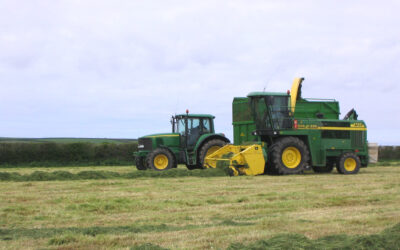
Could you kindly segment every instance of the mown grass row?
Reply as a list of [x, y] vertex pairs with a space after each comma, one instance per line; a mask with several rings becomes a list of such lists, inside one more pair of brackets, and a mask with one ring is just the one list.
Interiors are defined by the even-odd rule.
[[[327, 236], [316, 239], [310, 239], [303, 235], [299, 234], [280, 234], [265, 240], [261, 240], [247, 244], [239, 243], [232, 243], [227, 249], [233, 250], [240, 249], [400, 249], [400, 223], [394, 226], [386, 229], [379, 234], [363, 235], [348, 235], [344, 234]], [[79, 237], [95, 237], [96, 235], [137, 233], [146, 232], [160, 232], [188, 230], [207, 227], [207, 225], [187, 225], [182, 227], [176, 226], [171, 226], [164, 224], [158, 225], [124, 226], [108, 227], [72, 228], [53, 228], [31, 229], [0, 229], [1, 239], [6, 241], [22, 237], [37, 238], [49, 238], [48, 245], [65, 245], [79, 241]], [[149, 243], [150, 244], [138, 245], [131, 249], [166, 249]], [[243, 225], [233, 222], [228, 224], [221, 221], [220, 225], [239, 226]]]
[[[160, 171], [160, 172], [151, 170], [141, 171], [122, 172], [99, 170], [89, 170], [72, 173], [68, 171], [60, 171], [60, 170], [51, 172], [45, 171], [37, 171], [27, 174], [23, 174], [16, 172], [4, 171], [0, 173], [0, 181], [56, 181], [79, 180], [123, 179], [130, 179], [152, 177], [164, 178], [185, 177], [209, 177], [228, 176], [229, 174], [228, 166], [221, 165], [214, 169], [203, 169], [189, 170], [184, 168], [172, 169], [165, 171]], [[370, 167], [379, 166], [398, 166], [400, 162], [386, 162], [388, 163], [374, 165]]]
[[332, 235], [313, 240], [299, 234], [284, 234], [278, 235], [266, 240], [262, 240], [248, 244], [236, 243], [231, 245], [228, 249], [232, 250], [241, 249], [400, 249], [400, 223], [394, 226], [385, 230], [379, 234], [365, 235], [359, 235], [351, 236], [343, 234], [339, 235]]
[[0, 229], [0, 240], [12, 240], [22, 238], [32, 238], [36, 239], [43, 238], [48, 238], [65, 235], [77, 235], [92, 236], [108, 234], [125, 234], [132, 233], [155, 232], [160, 232], [177, 231], [188, 230], [218, 226], [246, 226], [251, 225], [254, 223], [244, 222], [238, 222], [230, 220], [223, 220], [213, 224], [190, 225], [192, 224], [181, 226], [174, 226], [165, 224], [143, 225], [116, 226], [102, 227], [97, 226], [89, 227], [52, 228], [42, 228], [28, 229], [24, 228], [10, 229]]
[[15, 172], [0, 172], [0, 181], [49, 181], [80, 180], [103, 179], [131, 179], [149, 177], [165, 178], [182, 177], [207, 177], [226, 176], [227, 172], [223, 169], [208, 169], [204, 170], [198, 169], [194, 170], [180, 169], [171, 169], [167, 171], [160, 171], [162, 172], [148, 170], [146, 171], [134, 171], [126, 173], [122, 173], [111, 171], [81, 171], [77, 173], [73, 173], [66, 171], [56, 171], [52, 172], [36, 171], [30, 174], [25, 174], [25, 175]]

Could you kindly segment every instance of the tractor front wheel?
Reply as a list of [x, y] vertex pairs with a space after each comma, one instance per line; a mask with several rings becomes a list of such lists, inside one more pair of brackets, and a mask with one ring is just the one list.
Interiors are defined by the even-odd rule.
[[172, 154], [171, 154], [169, 150], [163, 148], [160, 148], [156, 149], [150, 153], [148, 155], [146, 159], [147, 166], [148, 166], [152, 169], [158, 171], [162, 171], [177, 167], [176, 166], [176, 163], [174, 158]]
[[338, 159], [336, 166], [338, 172], [342, 174], [357, 174], [359, 171], [361, 166], [361, 162], [358, 156], [355, 154], [351, 152], [349, 152], [341, 155]]
[[139, 170], [146, 170], [147, 168], [145, 164], [145, 161], [143, 157], [139, 157], [139, 156], [135, 158], [136, 169], [137, 168]]
[[275, 142], [270, 148], [271, 164], [268, 166], [274, 169], [271, 172], [278, 174], [297, 174], [303, 172], [309, 161], [309, 152], [308, 148], [305, 143], [298, 138], [294, 137], [285, 137]]
[[227, 144], [226, 142], [220, 139], [214, 139], [207, 142], [201, 147], [199, 155], [199, 165], [198, 163], [199, 168], [204, 168], [204, 159], [208, 156], [215, 152]]

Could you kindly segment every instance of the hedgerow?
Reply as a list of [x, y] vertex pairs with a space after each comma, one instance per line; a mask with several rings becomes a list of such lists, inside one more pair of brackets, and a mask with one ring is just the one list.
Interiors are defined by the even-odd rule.
[[133, 152], [137, 150], [137, 142], [116, 144], [117, 143], [104, 143], [100, 144], [96, 143], [81, 142], [75, 143], [63, 143], [45, 142], [43, 143], [0, 143], [0, 164], [2, 167], [13, 166], [21, 166], [21, 165], [33, 167], [38, 166], [58, 166], [89, 165], [120, 165], [133, 164], [134, 161]]

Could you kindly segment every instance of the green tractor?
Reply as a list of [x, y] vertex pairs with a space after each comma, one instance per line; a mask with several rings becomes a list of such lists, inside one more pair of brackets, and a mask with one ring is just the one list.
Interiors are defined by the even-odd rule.
[[187, 110], [185, 114], [174, 115], [171, 120], [172, 126], [172, 133], [154, 134], [141, 137], [138, 140], [138, 152], [134, 153], [137, 169], [140, 170], [152, 169], [158, 171], [162, 171], [177, 167], [177, 164], [185, 164], [189, 170], [203, 167], [204, 162], [204, 158], [222, 147], [230, 141], [222, 134], [216, 134], [214, 131], [214, 116], [206, 114], [189, 114]]
[[219, 165], [229, 166], [232, 175], [254, 175], [266, 173], [277, 174], [298, 174], [311, 167], [315, 172], [324, 173], [331, 172], [335, 166], [340, 174], [357, 174], [360, 168], [368, 165], [367, 129], [364, 121], [358, 120], [358, 116], [354, 109], [350, 110], [343, 119], [339, 118], [340, 112], [337, 100], [305, 99], [301, 97], [301, 86], [304, 78], [296, 78], [290, 91], [286, 93], [256, 92], [251, 93], [245, 97], [236, 97], [233, 101], [233, 113], [234, 145], [228, 145], [206, 157], [204, 167], [213, 169]]

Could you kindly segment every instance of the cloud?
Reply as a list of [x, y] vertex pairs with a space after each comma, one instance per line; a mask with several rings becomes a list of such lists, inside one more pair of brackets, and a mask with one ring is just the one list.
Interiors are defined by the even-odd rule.
[[399, 102], [397, 98], [399, 73], [400, 37], [398, 30], [400, 19], [396, 12], [400, 8], [398, 1], [322, 1], [184, 1], [25, 1], [19, 2], [2, 0], [0, 14], [0, 114], [3, 118], [1, 125], [2, 136], [30, 136], [122, 137], [135, 138], [144, 134], [169, 130], [169, 116], [189, 108], [191, 112], [212, 113], [217, 116], [217, 129], [231, 135], [231, 103], [234, 96], [245, 96], [248, 92], [264, 90], [286, 92], [295, 76], [306, 77], [303, 94], [307, 97], [334, 98], [340, 101], [343, 114], [354, 107], [369, 126], [369, 140], [381, 143], [399, 144], [400, 137], [382, 131], [393, 131], [400, 119], [395, 116]]

